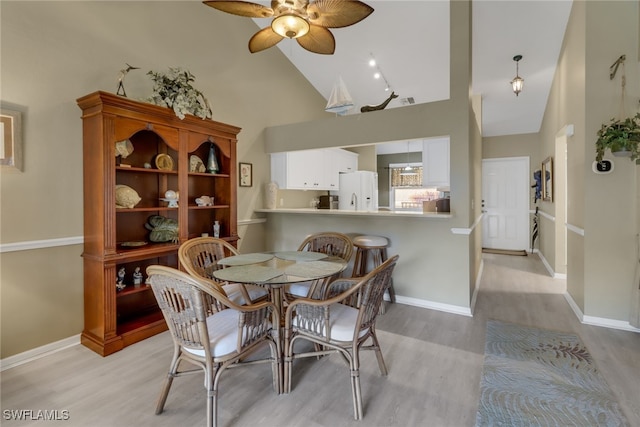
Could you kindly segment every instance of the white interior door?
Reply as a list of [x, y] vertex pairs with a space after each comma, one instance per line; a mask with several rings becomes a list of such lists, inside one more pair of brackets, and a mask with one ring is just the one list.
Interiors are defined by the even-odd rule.
[[514, 158], [483, 159], [482, 174], [483, 248], [515, 250], [526, 250], [529, 246], [529, 199], [531, 191], [529, 181], [529, 157], [518, 157]]

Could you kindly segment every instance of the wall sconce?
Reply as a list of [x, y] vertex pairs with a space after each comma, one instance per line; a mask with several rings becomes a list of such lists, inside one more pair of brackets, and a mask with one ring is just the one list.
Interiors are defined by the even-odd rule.
[[516, 77], [510, 82], [512, 86], [513, 91], [518, 97], [518, 94], [522, 91], [524, 83], [524, 79], [519, 76], [519, 70], [518, 66], [519, 62], [522, 58], [522, 55], [517, 55], [513, 57], [513, 59], [516, 63]]

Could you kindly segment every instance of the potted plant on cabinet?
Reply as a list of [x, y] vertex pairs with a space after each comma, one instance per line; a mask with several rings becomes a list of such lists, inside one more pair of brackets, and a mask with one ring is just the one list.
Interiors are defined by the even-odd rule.
[[632, 161], [640, 157], [639, 144], [640, 146], [640, 112], [633, 117], [629, 117], [623, 120], [615, 119], [611, 119], [610, 124], [603, 124], [597, 133], [598, 137], [596, 144], [596, 161], [601, 162], [606, 149], [609, 148], [614, 156], [625, 157], [629, 157]]

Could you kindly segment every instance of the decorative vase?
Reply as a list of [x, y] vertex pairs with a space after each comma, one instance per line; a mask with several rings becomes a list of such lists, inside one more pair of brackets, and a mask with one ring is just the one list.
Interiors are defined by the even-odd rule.
[[214, 174], [219, 172], [219, 167], [216, 154], [216, 148], [213, 142], [210, 146], [209, 154], [207, 164], [207, 171], [210, 173]]
[[218, 220], [214, 221], [213, 229], [213, 233], [215, 238], [219, 238], [220, 236], [220, 224]]
[[265, 209], [275, 209], [277, 205], [277, 200], [278, 184], [272, 181], [265, 185]]

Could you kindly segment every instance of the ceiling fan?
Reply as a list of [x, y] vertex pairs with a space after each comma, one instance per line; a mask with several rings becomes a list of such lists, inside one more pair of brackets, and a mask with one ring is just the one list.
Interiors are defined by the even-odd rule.
[[240, 16], [254, 18], [266, 18], [273, 17], [271, 25], [257, 32], [249, 41], [249, 49], [252, 54], [274, 46], [286, 37], [297, 40], [300, 46], [309, 51], [320, 54], [333, 54], [335, 50], [335, 38], [328, 28], [340, 28], [352, 25], [362, 20], [371, 14], [375, 9], [360, 1], [356, 0], [271, 0], [271, 8], [260, 4], [239, 0], [209, 0], [202, 3], [221, 11]]

